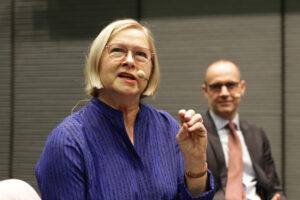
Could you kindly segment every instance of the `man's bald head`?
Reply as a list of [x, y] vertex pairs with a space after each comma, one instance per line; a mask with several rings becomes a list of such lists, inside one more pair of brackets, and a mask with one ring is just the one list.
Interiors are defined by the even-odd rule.
[[207, 69], [205, 75], [205, 82], [208, 83], [208, 78], [210, 81], [212, 74], [213, 76], [217, 73], [226, 72], [235, 73], [239, 79], [240, 81], [241, 79], [241, 74], [239, 69], [236, 64], [229, 60], [224, 59], [220, 59], [212, 63]]

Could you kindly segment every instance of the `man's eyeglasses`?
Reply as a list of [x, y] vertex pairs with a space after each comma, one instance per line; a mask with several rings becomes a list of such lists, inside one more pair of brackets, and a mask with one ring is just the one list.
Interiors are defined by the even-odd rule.
[[224, 86], [229, 90], [231, 91], [232, 90], [236, 89], [238, 85], [241, 82], [235, 82], [232, 81], [224, 83], [220, 83], [208, 84], [210, 85], [206, 84], [212, 91], [219, 91], [217, 92], [221, 91], [222, 87]]
[[150, 49], [138, 47], [132, 48], [128, 48], [124, 45], [120, 44], [113, 44], [105, 46], [107, 50], [109, 56], [113, 59], [117, 61], [123, 60], [127, 55], [129, 50], [132, 52], [132, 55], [134, 59], [137, 64], [145, 64], [149, 62], [154, 54], [154, 53], [151, 52]]

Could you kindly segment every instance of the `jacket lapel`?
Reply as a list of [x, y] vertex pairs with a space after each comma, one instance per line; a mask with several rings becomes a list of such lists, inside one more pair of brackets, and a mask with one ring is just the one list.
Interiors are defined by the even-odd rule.
[[218, 168], [220, 173], [220, 177], [223, 189], [226, 185], [227, 179], [227, 168], [226, 166], [224, 154], [219, 136], [217, 130], [217, 129], [213, 121], [213, 120], [208, 111], [207, 110], [206, 116], [203, 117], [205, 127], [206, 127], [208, 134], [208, 141], [212, 148], [217, 158], [216, 159], [218, 162]]
[[255, 163], [258, 163], [258, 154], [256, 152], [257, 149], [255, 139], [251, 133], [251, 131], [248, 125], [242, 121], [240, 121], [240, 127], [246, 144], [251, 160], [254, 167]]

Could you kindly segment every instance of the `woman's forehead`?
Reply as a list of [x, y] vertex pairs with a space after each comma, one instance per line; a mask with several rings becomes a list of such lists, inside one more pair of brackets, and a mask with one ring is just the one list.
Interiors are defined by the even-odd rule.
[[149, 43], [148, 39], [145, 34], [143, 30], [135, 28], [129, 28], [122, 30], [114, 35], [114, 37], [110, 40], [109, 44], [117, 43], [132, 46], [136, 46], [145, 48], [149, 48]]

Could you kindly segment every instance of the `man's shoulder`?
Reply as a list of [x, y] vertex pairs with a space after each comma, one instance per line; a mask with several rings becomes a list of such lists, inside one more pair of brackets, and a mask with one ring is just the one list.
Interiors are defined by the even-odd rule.
[[259, 130], [263, 130], [262, 126], [256, 124], [243, 119], [241, 120], [240, 121], [240, 125], [241, 129], [252, 129]]
[[240, 120], [240, 126], [242, 133], [243, 131], [244, 136], [249, 134], [250, 133], [252, 138], [254, 137], [259, 138], [264, 141], [267, 140], [268, 140], [267, 135], [265, 131], [262, 126], [249, 122], [245, 120]]

